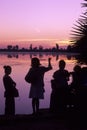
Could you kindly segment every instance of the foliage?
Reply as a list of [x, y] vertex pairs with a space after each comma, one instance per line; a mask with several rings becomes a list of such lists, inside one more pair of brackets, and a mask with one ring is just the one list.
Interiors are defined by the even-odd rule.
[[[87, 49], [87, 12], [85, 9], [85, 14], [84, 12], [81, 16], [80, 14], [80, 18], [76, 21], [76, 25], [75, 23], [72, 32], [71, 30], [72, 34], [71, 32], [72, 38], [71, 36], [72, 42], [71, 40], [72, 44], [72, 50], [76, 52], [82, 53], [86, 53]], [[87, 0], [84, 0], [84, 3], [82, 3], [82, 7], [83, 7], [87, 8]]]

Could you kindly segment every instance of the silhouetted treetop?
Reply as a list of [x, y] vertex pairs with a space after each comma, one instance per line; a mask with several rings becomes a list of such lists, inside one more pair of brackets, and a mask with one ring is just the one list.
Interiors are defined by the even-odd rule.
[[[71, 36], [72, 41], [71, 39], [72, 43], [72, 50], [76, 52], [82, 53], [86, 53], [87, 49], [87, 11], [84, 12], [86, 13], [82, 13], [79, 18], [76, 22], [76, 24], [74, 24], [74, 28], [73, 26], [71, 32], [72, 38]], [[82, 3], [82, 7], [87, 7], [87, 0], [83, 0], [86, 2], [84, 3]]]

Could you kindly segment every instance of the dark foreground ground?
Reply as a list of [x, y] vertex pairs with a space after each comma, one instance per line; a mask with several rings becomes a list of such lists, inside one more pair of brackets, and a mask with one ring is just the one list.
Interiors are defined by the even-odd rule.
[[3, 115], [0, 116], [0, 130], [87, 130], [87, 122], [85, 113], [84, 115], [76, 111], [73, 112], [73, 111], [64, 112], [60, 113], [50, 113], [48, 109], [42, 109], [44, 110], [40, 110], [40, 113], [36, 115], [21, 115], [9, 116], [7, 117]]

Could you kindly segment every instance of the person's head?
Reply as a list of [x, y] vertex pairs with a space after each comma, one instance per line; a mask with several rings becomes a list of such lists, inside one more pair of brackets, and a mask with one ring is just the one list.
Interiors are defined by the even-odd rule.
[[40, 61], [37, 57], [33, 57], [35, 58], [32, 58], [31, 62], [31, 66], [34, 67], [39, 67], [40, 65]]
[[60, 60], [59, 63], [59, 67], [60, 69], [64, 69], [66, 64], [64, 60]]
[[9, 75], [11, 72], [12, 71], [11, 66], [8, 65], [3, 67], [5, 72], [5, 74]]
[[73, 72], [80, 72], [81, 71], [81, 67], [79, 65], [75, 65], [73, 70], [75, 71]]

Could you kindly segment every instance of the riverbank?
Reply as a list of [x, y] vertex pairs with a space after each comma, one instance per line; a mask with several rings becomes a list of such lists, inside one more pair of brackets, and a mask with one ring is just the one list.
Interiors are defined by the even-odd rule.
[[85, 130], [87, 128], [87, 124], [86, 121], [87, 121], [84, 117], [84, 119], [80, 119], [80, 115], [79, 113], [74, 111], [75, 112], [70, 112], [70, 111], [66, 113], [50, 113], [48, 109], [42, 109], [39, 114], [35, 115], [23, 115], [7, 116], [7, 117], [3, 115], [0, 116], [0, 130], [21, 130], [19, 129], [24, 130], [49, 130], [47, 129], [52, 130]]

